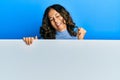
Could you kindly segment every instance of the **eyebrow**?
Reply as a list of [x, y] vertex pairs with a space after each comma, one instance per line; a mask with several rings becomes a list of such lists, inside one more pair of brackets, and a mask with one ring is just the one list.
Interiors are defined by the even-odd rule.
[[[60, 15], [58, 12], [54, 14], [56, 15], [55, 16], [59, 14]], [[53, 17], [49, 16], [47, 17], [51, 18]]]

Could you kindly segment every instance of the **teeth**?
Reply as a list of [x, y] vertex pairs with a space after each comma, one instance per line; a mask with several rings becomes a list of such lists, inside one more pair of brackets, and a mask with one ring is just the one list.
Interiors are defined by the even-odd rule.
[[59, 23], [55, 24], [58, 26], [61, 24]]

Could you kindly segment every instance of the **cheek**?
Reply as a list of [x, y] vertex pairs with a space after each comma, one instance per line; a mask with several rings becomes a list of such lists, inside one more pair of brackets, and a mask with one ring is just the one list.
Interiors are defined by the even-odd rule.
[[67, 21], [63, 20], [63, 23], [66, 24], [66, 22]]
[[66, 23], [65, 19], [62, 17], [59, 19], [64, 23]]
[[54, 23], [54, 22], [52, 21], [50, 22], [53, 27]]
[[53, 22], [50, 22], [53, 28], [55, 28], [55, 22], [51, 21]]

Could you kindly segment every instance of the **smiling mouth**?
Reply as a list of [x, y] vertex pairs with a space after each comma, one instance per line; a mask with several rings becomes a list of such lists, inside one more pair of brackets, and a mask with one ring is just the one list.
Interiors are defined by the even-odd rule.
[[59, 26], [63, 23], [56, 23], [56, 26], [59, 27], [61, 27]]

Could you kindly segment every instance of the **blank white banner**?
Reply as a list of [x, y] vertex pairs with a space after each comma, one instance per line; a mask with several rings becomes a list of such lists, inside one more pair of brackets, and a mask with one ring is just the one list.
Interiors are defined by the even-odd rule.
[[70, 40], [40, 40], [34, 41], [32, 45], [29, 46], [24, 43], [23, 40], [0, 40], [0, 80], [120, 80], [120, 41], [118, 40]]

